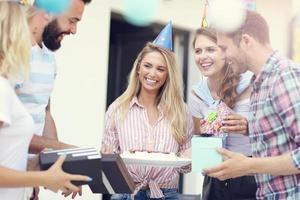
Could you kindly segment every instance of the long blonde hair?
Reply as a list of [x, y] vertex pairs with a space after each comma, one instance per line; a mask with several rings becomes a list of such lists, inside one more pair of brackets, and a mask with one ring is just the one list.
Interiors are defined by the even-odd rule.
[[31, 39], [25, 13], [22, 10], [22, 6], [17, 3], [13, 2], [2, 2], [1, 0], [0, 5], [0, 75], [7, 76], [11, 76], [22, 75], [27, 76], [29, 72], [30, 62]]
[[138, 96], [141, 89], [141, 86], [138, 75], [138, 71], [142, 60], [146, 54], [150, 53], [155, 51], [160, 53], [164, 58], [167, 64], [168, 74], [167, 80], [160, 90], [158, 95], [156, 99], [156, 105], [160, 105], [163, 110], [164, 114], [169, 121], [171, 127], [172, 133], [174, 137], [178, 143], [182, 143], [186, 140], [187, 119], [186, 108], [185, 104], [183, 100], [183, 84], [179, 68], [176, 62], [174, 53], [171, 52], [163, 48], [157, 46], [152, 43], [148, 43], [139, 54], [137, 58], [134, 63], [133, 67], [129, 76], [128, 85], [126, 90], [118, 99], [121, 110], [121, 116], [125, 117], [128, 112], [129, 105], [132, 99], [136, 96]]

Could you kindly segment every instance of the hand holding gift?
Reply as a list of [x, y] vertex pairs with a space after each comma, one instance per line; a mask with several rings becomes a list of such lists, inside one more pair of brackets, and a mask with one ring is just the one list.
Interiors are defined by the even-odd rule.
[[222, 133], [227, 130], [223, 130], [222, 128], [222, 125], [223, 119], [232, 114], [234, 112], [225, 104], [226, 103], [220, 102], [218, 106], [216, 107], [216, 111], [213, 111], [208, 114], [207, 119], [202, 123], [201, 128], [202, 131], [200, 132], [207, 134], [216, 136]]
[[224, 117], [222, 123], [223, 126], [221, 128], [222, 131], [227, 132], [238, 134], [248, 135], [248, 120], [244, 117], [235, 113], [233, 113]]

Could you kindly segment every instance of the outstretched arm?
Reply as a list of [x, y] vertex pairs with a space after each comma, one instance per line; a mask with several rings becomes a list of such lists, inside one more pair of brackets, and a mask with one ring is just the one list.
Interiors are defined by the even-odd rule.
[[54, 192], [61, 190], [64, 192], [68, 191], [72, 191], [76, 192], [79, 191], [79, 188], [71, 183], [71, 180], [84, 181], [91, 181], [90, 177], [78, 175], [73, 175], [66, 173], [62, 170], [62, 165], [64, 161], [65, 157], [61, 156], [56, 162], [50, 169], [46, 171], [32, 172], [26, 172], [13, 170], [5, 167], [0, 167], [0, 187], [29, 187], [43, 186], [50, 190]]
[[57, 132], [54, 120], [53, 119], [50, 110], [50, 99], [46, 108], [46, 114], [44, 131], [42, 136], [37, 135], [33, 135], [29, 148], [29, 152], [32, 153], [38, 153], [42, 151], [42, 150], [46, 148], [57, 149], [63, 149], [72, 148], [76, 147], [76, 146], [68, 144], [61, 142], [58, 141]]
[[57, 141], [57, 140], [47, 138], [44, 136], [33, 135], [32, 139], [30, 143], [29, 149], [29, 153], [35, 153], [33, 154], [39, 153], [46, 148], [49, 148], [57, 150], [61, 149], [74, 148], [77, 146], [72, 145]]
[[253, 158], [247, 157], [242, 154], [229, 151], [225, 149], [218, 149], [218, 151], [226, 160], [222, 163], [214, 167], [204, 170], [204, 173], [209, 176], [217, 178], [221, 180], [225, 180], [230, 178], [234, 178], [242, 176], [254, 174], [258, 173], [262, 174], [283, 175], [287, 175], [296, 174], [300, 173], [300, 171], [294, 166], [292, 157], [290, 153], [287, 153], [279, 156], [260, 158]]

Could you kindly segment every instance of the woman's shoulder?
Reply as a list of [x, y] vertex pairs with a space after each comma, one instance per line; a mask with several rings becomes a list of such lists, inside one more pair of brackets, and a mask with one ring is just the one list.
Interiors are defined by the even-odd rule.
[[192, 86], [192, 92], [196, 94], [196, 95], [200, 97], [204, 95], [208, 92], [209, 92], [209, 90], [207, 82], [207, 78], [205, 77], [202, 78], [202, 79]]
[[117, 99], [112, 102], [108, 107], [107, 112], [111, 112], [116, 111], [116, 108], [117, 110], [120, 105], [120, 101], [118, 97]]
[[203, 103], [204, 105], [204, 102], [202, 98], [200, 97], [193, 89], [190, 93], [188, 104], [188, 105], [192, 103], [195, 104], [201, 104]]
[[[124, 104], [124, 100], [119, 97], [117, 99], [112, 102], [109, 106], [107, 110], [107, 113], [118, 112], [119, 112], [122, 107], [123, 109], [125, 102]], [[132, 104], [133, 105], [136, 101], [137, 103], [136, 97], [132, 98], [128, 105], [128, 108], [130, 108]]]
[[0, 91], [2, 92], [6, 92], [6, 93], [12, 90], [12, 87], [7, 79], [0, 75]]
[[196, 83], [197, 84], [192, 85], [192, 90], [196, 92], [197, 94], [197, 92], [202, 90], [206, 90], [208, 89], [207, 84], [207, 78], [205, 77], [204, 76], [201, 80]]
[[199, 117], [203, 115], [203, 111], [207, 110], [209, 108], [209, 104], [208, 104], [199, 97], [194, 93], [193, 93], [189, 96], [188, 105], [189, 112], [192, 116], [196, 116]]
[[215, 103], [215, 99], [212, 97], [211, 92], [208, 86], [207, 82], [207, 78], [202, 78], [204, 79], [200, 81], [192, 87], [191, 96], [191, 100], [194, 101], [208, 105], [211, 105]]

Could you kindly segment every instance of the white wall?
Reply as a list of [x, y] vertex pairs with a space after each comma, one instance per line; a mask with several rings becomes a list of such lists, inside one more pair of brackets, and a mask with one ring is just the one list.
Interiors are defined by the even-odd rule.
[[282, 54], [287, 55], [288, 55], [288, 42], [290, 27], [289, 28], [291, 18], [293, 14], [292, 10], [292, 0], [273, 0], [271, 4], [271, 0], [258, 0], [257, 7], [257, 11], [263, 15], [267, 21], [269, 25], [270, 31], [270, 37], [272, 45], [274, 49], [278, 49]]
[[[99, 149], [103, 131], [106, 96], [108, 62], [109, 40], [110, 13], [111, 9], [121, 13], [122, 7], [122, 0], [94, 0], [91, 4], [87, 6], [83, 19], [78, 26], [78, 33], [74, 36], [68, 36], [64, 39], [62, 48], [57, 52], [58, 70], [58, 75], [52, 100], [52, 112], [56, 122], [60, 140], [80, 146], [93, 146]], [[199, 27], [203, 10], [202, 5], [203, 1], [197, 0], [164, 0], [159, 12], [156, 18], [156, 22], [165, 23], [171, 19], [175, 27], [184, 28], [188, 30], [193, 30]], [[272, 45], [284, 53], [287, 53], [287, 21], [289, 17], [290, 0], [273, 0], [271, 4], [269, 0], [257, 0], [257, 4], [258, 11], [262, 12], [270, 25]], [[200, 193], [202, 177], [195, 178], [195, 175], [189, 175], [185, 180], [185, 184], [184, 192], [189, 193]], [[189, 75], [188, 88], [199, 80], [200, 75], [194, 63], [192, 53], [189, 58]], [[57, 200], [66, 198], [42, 190], [40, 199], [47, 200]], [[84, 197], [76, 199], [88, 199], [90, 200], [99, 199], [99, 195], [93, 195], [88, 189], [84, 191]]]
[[[154, 19], [154, 22], [165, 23], [170, 22], [168, 21], [172, 20], [173, 25], [179, 28], [182, 28], [192, 30], [196, 28], [194, 27], [200, 26], [203, 7], [203, 2], [200, 0], [161, 0], [159, 6], [159, 8], [157, 14]], [[111, 8], [115, 11], [121, 13], [123, 9], [123, 1], [121, 0], [114, 0], [109, 2], [111, 3]]]

